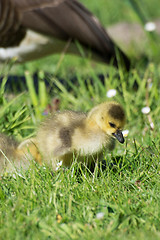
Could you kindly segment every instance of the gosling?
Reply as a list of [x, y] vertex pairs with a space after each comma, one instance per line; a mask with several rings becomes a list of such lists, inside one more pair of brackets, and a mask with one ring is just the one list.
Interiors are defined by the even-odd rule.
[[107, 149], [109, 151], [113, 150], [115, 146], [115, 139], [117, 139], [120, 143], [124, 143], [124, 138], [122, 132], [125, 122], [125, 113], [122, 107], [119, 103], [115, 102], [105, 102], [99, 105], [98, 105], [91, 110], [88, 114], [79, 112], [71, 111], [66, 111], [57, 113], [52, 115], [43, 122], [37, 132], [37, 135], [34, 141], [34, 143], [37, 147], [44, 162], [52, 166], [53, 170], [57, 170], [57, 165], [61, 164], [68, 167], [72, 164], [74, 158], [81, 162], [86, 162], [88, 166], [95, 162], [102, 157], [103, 149]]
[[6, 134], [0, 133], [0, 175], [2, 175], [7, 172], [8, 173], [9, 173], [21, 170], [27, 170], [29, 167], [32, 160], [36, 160], [37, 162], [41, 164], [41, 159], [39, 155], [39, 150], [38, 152], [37, 148], [32, 140], [33, 139], [30, 139], [26, 140], [21, 143], [20, 143], [13, 138], [5, 135]]

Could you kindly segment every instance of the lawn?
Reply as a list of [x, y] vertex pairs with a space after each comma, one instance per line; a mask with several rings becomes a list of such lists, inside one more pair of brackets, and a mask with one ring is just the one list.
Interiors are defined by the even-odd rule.
[[[3, 78], [0, 88], [0, 131], [21, 141], [34, 135], [38, 124], [46, 117], [48, 104], [52, 103], [55, 97], [60, 100], [60, 110], [69, 109], [86, 112], [97, 104], [106, 100], [115, 100], [121, 103], [125, 110], [127, 119], [125, 130], [129, 131], [123, 146], [117, 142], [115, 150], [111, 153], [104, 151], [104, 158], [106, 162], [106, 170], [96, 168], [94, 174], [90, 173], [75, 162], [70, 169], [60, 169], [54, 173], [47, 165], [39, 166], [33, 162], [31, 169], [10, 175], [6, 174], [1, 177], [0, 182], [0, 240], [25, 239], [89, 239], [132, 239], [160, 239], [160, 133], [160, 68], [159, 59], [152, 46], [159, 45], [153, 35], [145, 35], [149, 40], [144, 53], [146, 61], [137, 55], [137, 61], [128, 74], [121, 69], [117, 70], [112, 67], [92, 62], [88, 59], [79, 58], [74, 56], [64, 56], [58, 55], [21, 65], [17, 65], [13, 62], [1, 65], [1, 74]], [[98, 0], [88, 0], [87, 3], [83, 0], [84, 4], [97, 15], [105, 26], [120, 21], [126, 20], [132, 22], [139, 22], [140, 18], [128, 1], [116, 0], [116, 4], [110, 1]], [[143, 1], [144, 9], [148, 20], [157, 18], [159, 9], [159, 1]], [[116, 89], [116, 95], [109, 99], [106, 94], [111, 89]], [[13, 84], [6, 83], [9, 75]], [[24, 75], [27, 81], [22, 83]], [[152, 50], [148, 51], [149, 45]], [[36, 85], [32, 82], [34, 78]], [[43, 84], [45, 79], [47, 85]]]

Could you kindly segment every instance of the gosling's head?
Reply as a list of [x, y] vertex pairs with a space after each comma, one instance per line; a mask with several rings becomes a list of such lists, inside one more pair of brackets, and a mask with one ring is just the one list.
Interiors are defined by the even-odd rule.
[[111, 136], [117, 139], [120, 143], [124, 143], [124, 138], [122, 132], [122, 130], [125, 124], [125, 113], [122, 107], [119, 103], [115, 102], [105, 102], [101, 104], [92, 109], [88, 116], [90, 119], [94, 120], [100, 129], [110, 136]]

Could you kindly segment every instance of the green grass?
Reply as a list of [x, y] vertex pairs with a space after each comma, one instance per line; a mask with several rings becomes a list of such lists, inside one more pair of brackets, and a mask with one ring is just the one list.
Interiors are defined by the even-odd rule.
[[[58, 97], [60, 101], [60, 110], [69, 109], [87, 111], [98, 103], [107, 100], [106, 93], [109, 89], [117, 89], [117, 95], [110, 100], [116, 100], [122, 104], [126, 112], [127, 120], [125, 128], [130, 131], [124, 145], [117, 143], [115, 150], [111, 153], [104, 152], [104, 158], [106, 162], [106, 169], [102, 171], [96, 168], [94, 174], [89, 174], [85, 168], [80, 166], [75, 162], [70, 169], [61, 169], [55, 173], [47, 166], [40, 166], [35, 164], [27, 171], [22, 171], [21, 174], [3, 175], [0, 181], [0, 240], [25, 239], [69, 239], [114, 239], [143, 239], [147, 240], [154, 239], [160, 239], [160, 162], [160, 139], [159, 135], [160, 125], [160, 66], [152, 52], [152, 58], [146, 66], [138, 62], [128, 75], [123, 73], [121, 69], [116, 71], [113, 67], [92, 63], [88, 60], [69, 56], [64, 58], [60, 65], [58, 63], [60, 59], [59, 55], [30, 63], [16, 66], [12, 63], [2, 66], [1, 73], [4, 77], [0, 89], [0, 131], [13, 136], [19, 141], [33, 135], [38, 124], [45, 117], [43, 113], [47, 104], [51, 103], [53, 97]], [[22, 85], [23, 92], [17, 94], [16, 85], [14, 93], [5, 90], [7, 76], [14, 73], [27, 76], [27, 84], [28, 92]], [[100, 19], [106, 23], [108, 17], [114, 17], [110, 12], [106, 13], [103, 8], [101, 9], [97, 1], [89, 0], [86, 4]], [[124, 9], [117, 6], [123, 5], [128, 7], [128, 1], [117, 1], [116, 7], [112, 5], [112, 13], [121, 9], [117, 21], [122, 17]], [[150, 6], [150, 1], [146, 1], [146, 8], [151, 17], [155, 9], [155, 18], [158, 10], [154, 5]], [[32, 81], [32, 74], [38, 70], [38, 94]], [[144, 106], [149, 106], [151, 110], [147, 116], [140, 111]], [[45, 76], [51, 84], [46, 88], [42, 80]], [[104, 84], [97, 78], [98, 74], [104, 74]], [[131, 15], [135, 17], [136, 13], [130, 8]], [[77, 77], [76, 83], [71, 81], [72, 77]], [[65, 79], [65, 84], [60, 83], [59, 79]], [[138, 88], [134, 88], [136, 81]], [[52, 92], [48, 92], [52, 85]], [[106, 3], [111, 5], [111, 0]], [[97, 217], [101, 212], [101, 218]], [[81, 174], [77, 175], [78, 169]], [[70, 88], [67, 91], [66, 85]], [[106, 1], [101, 0], [102, 4]]]
[[[68, 80], [70, 91], [65, 89], [55, 76], [49, 80], [55, 84], [53, 94], [61, 99], [61, 109], [71, 109], [88, 111], [93, 106], [98, 103], [107, 99], [106, 92], [111, 88], [117, 89], [117, 94], [114, 99], [118, 101], [124, 106], [127, 115], [127, 119], [126, 129], [129, 129], [129, 134], [124, 145], [117, 144], [116, 148], [112, 154], [104, 152], [104, 157], [107, 163], [106, 170], [98, 174], [88, 174], [84, 168], [82, 174], [77, 176], [76, 170], [79, 166], [75, 163], [71, 169], [61, 170], [53, 174], [51, 169], [33, 165], [31, 169], [18, 175], [12, 176], [7, 175], [2, 177], [0, 184], [0, 239], [119, 239], [159, 239], [160, 233], [160, 209], [159, 205], [160, 197], [160, 167], [159, 163], [160, 153], [160, 147], [159, 133], [160, 123], [158, 119], [160, 112], [159, 68], [151, 63], [143, 72], [135, 69], [127, 78], [123, 74], [120, 69], [119, 77], [113, 73], [113, 68], [110, 69], [109, 77], [106, 77], [104, 85], [99, 81], [92, 68], [88, 69], [90, 74], [85, 77], [87, 83], [85, 86], [83, 77], [77, 75], [78, 80], [75, 86]], [[9, 100], [4, 95], [1, 107], [1, 130], [10, 135], [14, 135], [20, 140], [32, 134], [34, 128], [39, 119], [39, 113], [43, 112], [40, 104], [37, 106], [33, 103], [28, 94], [25, 93]], [[142, 114], [141, 109], [147, 105], [151, 108], [151, 112], [147, 115]], [[138, 84], [138, 90], [133, 90], [135, 80]], [[97, 213], [103, 213], [102, 219], [97, 218]], [[152, 83], [152, 87], [146, 87], [149, 79]], [[154, 124], [154, 130], [151, 129], [150, 124], [151, 119]], [[89, 76], [91, 76], [94, 80], [92, 85]], [[39, 96], [34, 93], [38, 102]], [[119, 161], [115, 159], [116, 156], [120, 157]], [[56, 219], [58, 215], [60, 220]]]

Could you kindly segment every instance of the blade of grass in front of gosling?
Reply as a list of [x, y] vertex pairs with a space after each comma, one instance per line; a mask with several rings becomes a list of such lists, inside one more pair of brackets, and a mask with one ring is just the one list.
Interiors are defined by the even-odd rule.
[[31, 75], [27, 70], [25, 73], [27, 87], [28, 87], [29, 94], [31, 98], [31, 101], [34, 107], [35, 113], [37, 118], [39, 119], [41, 118], [41, 114], [38, 106], [39, 104], [38, 99], [34, 85], [33, 79]]

